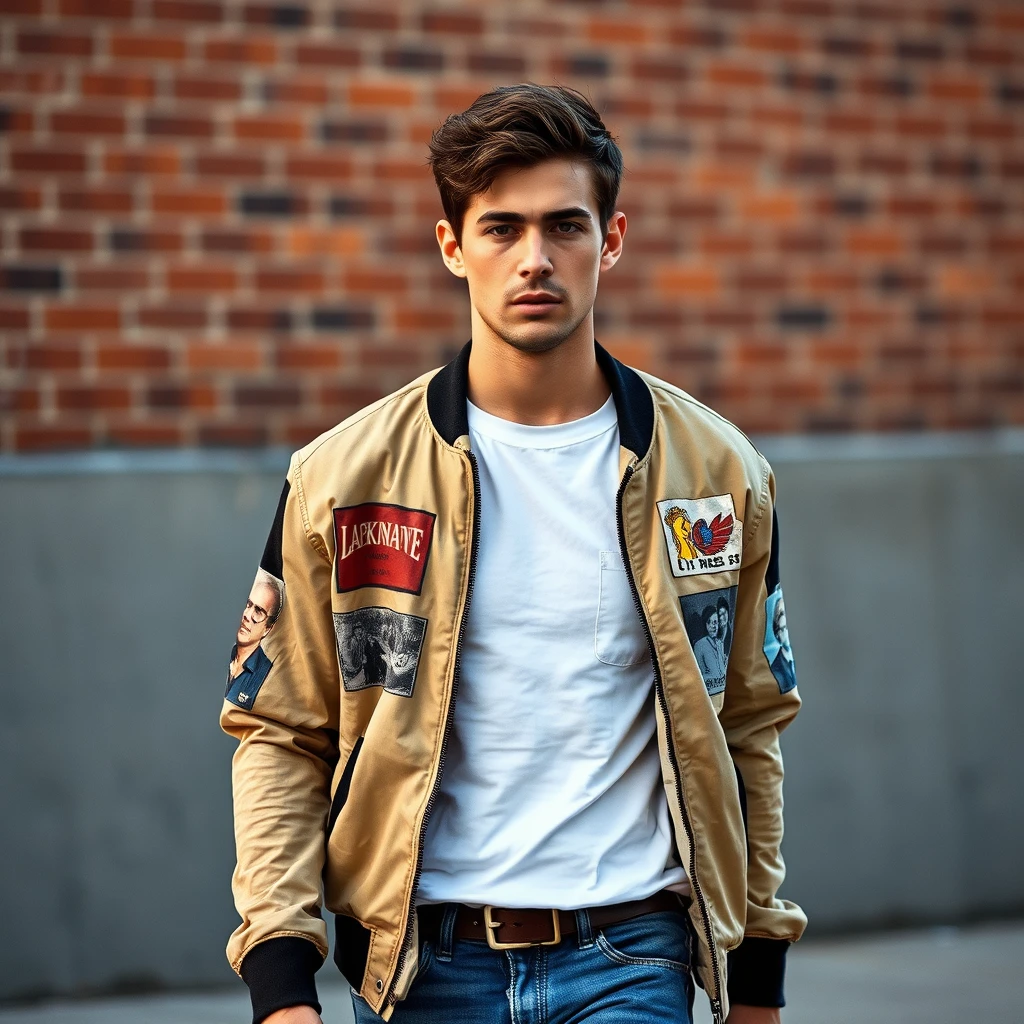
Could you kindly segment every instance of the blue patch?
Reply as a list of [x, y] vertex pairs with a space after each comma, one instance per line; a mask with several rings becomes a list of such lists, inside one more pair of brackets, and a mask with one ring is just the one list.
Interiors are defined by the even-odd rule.
[[233, 679], [228, 677], [225, 698], [240, 707], [250, 709], [273, 664], [263, 651], [261, 647], [257, 647], [243, 665], [238, 675]]
[[763, 650], [771, 671], [777, 682], [781, 693], [786, 693], [795, 688], [797, 683], [794, 662], [790, 644], [782, 588], [778, 583], [768, 596], [765, 604], [766, 622]]

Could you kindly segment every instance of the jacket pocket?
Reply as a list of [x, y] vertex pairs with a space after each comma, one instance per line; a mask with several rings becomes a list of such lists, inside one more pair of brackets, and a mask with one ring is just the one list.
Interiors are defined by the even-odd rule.
[[640, 664], [649, 656], [648, 648], [621, 556], [616, 551], [601, 551], [598, 604], [595, 628], [595, 655], [603, 664], [622, 667]]

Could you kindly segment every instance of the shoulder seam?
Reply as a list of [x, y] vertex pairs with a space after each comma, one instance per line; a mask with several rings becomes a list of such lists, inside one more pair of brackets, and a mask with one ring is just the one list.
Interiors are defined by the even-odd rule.
[[305, 538], [317, 554], [330, 566], [332, 558], [320, 539], [313, 530], [311, 525], [302, 480], [301, 461], [296, 455], [293, 459], [293, 474]]

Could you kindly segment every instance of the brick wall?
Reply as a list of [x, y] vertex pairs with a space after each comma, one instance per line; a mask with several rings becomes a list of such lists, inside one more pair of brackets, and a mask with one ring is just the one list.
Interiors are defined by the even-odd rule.
[[623, 145], [629, 171], [621, 201], [630, 219], [627, 256], [602, 285], [597, 335], [622, 357], [686, 387], [750, 431], [965, 428], [1024, 422], [1024, 4], [991, 0], [660, 0], [419, 5], [382, 0], [361, 5], [230, 0], [0, 0], [0, 228], [0, 451], [133, 445], [299, 445], [359, 406], [447, 358], [469, 333], [464, 292], [442, 267], [432, 237], [439, 206], [425, 162], [425, 143], [436, 122], [494, 84], [527, 79], [576, 85], [592, 96]]

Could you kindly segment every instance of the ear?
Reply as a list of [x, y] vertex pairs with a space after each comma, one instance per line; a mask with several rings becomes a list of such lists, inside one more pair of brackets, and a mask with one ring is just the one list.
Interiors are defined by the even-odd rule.
[[436, 237], [445, 265], [454, 276], [465, 279], [466, 275], [461, 249], [452, 226], [447, 220], [440, 220], [436, 226]]
[[600, 268], [602, 272], [611, 269], [622, 255], [623, 242], [627, 227], [626, 215], [620, 211], [616, 211], [609, 220], [601, 255]]

